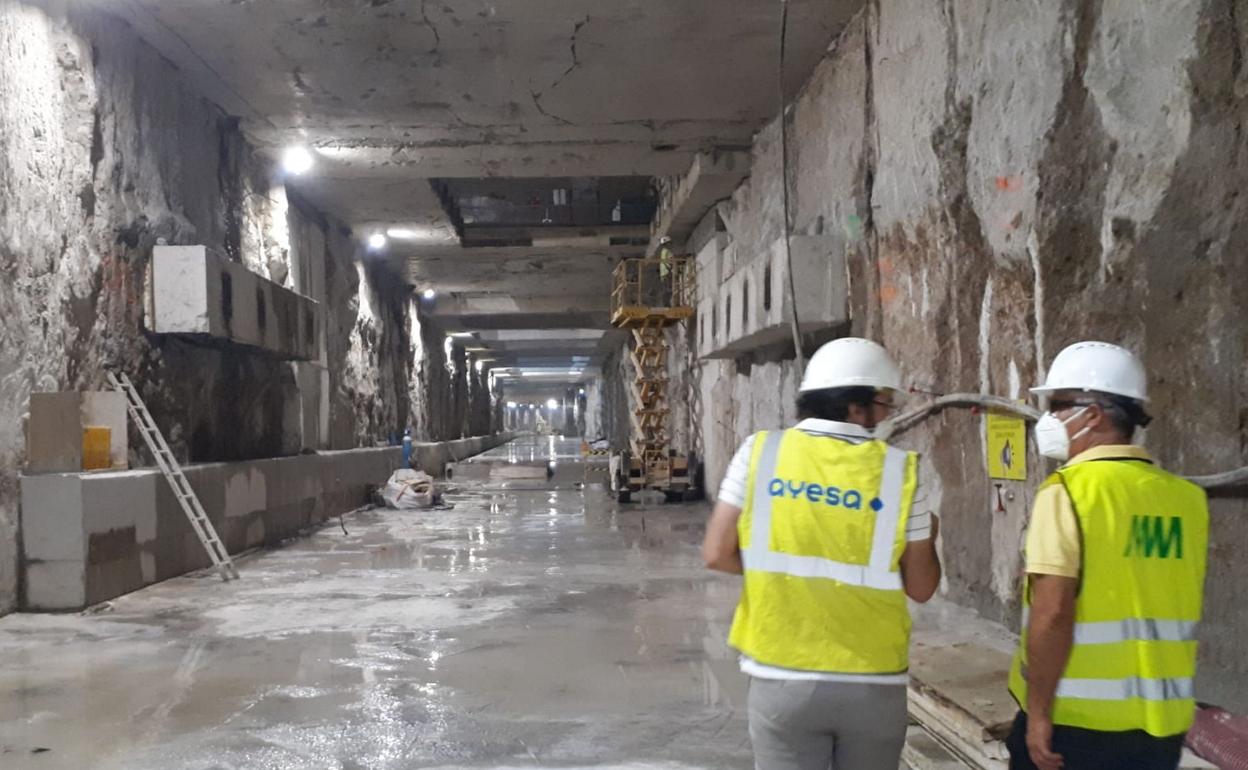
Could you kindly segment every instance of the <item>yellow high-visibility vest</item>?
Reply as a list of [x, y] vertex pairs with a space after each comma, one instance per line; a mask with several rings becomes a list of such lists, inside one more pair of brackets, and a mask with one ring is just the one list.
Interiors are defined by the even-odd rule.
[[895, 674], [908, 670], [910, 619], [900, 573], [900, 558], [905, 546], [906, 525], [917, 485], [917, 456], [873, 439], [857, 444], [794, 430], [758, 433], [754, 442], [745, 505], [737, 526], [744, 569], [744, 586], [729, 638], [730, 645], [760, 664], [788, 669], [834, 673]]
[[[1201, 615], [1208, 540], [1208, 511], [1205, 493], [1198, 487], [1143, 460], [1122, 458], [1084, 462], [1061, 469], [1044, 484], [1063, 484], [1070, 496], [1082, 534], [1082, 561], [1072, 652], [1057, 689], [1052, 718], [1055, 724], [1105, 731], [1143, 730], [1156, 737], [1179, 735], [1192, 725], [1195, 707], [1193, 689], [1197, 654], [1196, 627]], [[1028, 589], [1024, 589], [1024, 620], [1022, 638], [1010, 674], [1010, 691], [1025, 711], [1027, 705], [1026, 656]]]

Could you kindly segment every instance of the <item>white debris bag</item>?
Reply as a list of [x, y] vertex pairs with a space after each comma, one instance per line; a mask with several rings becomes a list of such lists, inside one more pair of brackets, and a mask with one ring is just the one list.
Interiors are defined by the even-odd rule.
[[395, 471], [381, 491], [381, 495], [387, 507], [402, 510], [429, 508], [434, 505], [436, 498], [436, 491], [433, 478], [423, 471], [408, 469], [400, 469]]

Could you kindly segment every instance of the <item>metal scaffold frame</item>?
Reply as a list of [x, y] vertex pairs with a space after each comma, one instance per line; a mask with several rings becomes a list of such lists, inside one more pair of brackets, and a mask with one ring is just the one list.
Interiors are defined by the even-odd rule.
[[688, 255], [624, 259], [615, 268], [611, 313], [613, 326], [631, 331], [633, 339], [631, 355], [635, 376], [630, 388], [631, 453], [626, 467], [627, 483], [620, 489], [623, 500], [632, 492], [650, 489], [671, 493], [684, 493], [690, 486], [688, 458], [673, 453], [668, 423], [671, 411], [668, 401], [668, 363], [670, 348], [667, 338], [667, 329], [690, 319], [694, 315], [695, 262]]

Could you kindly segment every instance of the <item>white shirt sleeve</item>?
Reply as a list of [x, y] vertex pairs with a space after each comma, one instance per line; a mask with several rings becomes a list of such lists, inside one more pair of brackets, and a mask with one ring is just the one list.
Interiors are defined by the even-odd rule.
[[751, 456], [753, 451], [755, 436], [751, 435], [743, 443], [732, 458], [720, 488], [717, 501], [740, 508], [744, 508]]
[[906, 542], [916, 542], [931, 539], [931, 512], [926, 506], [926, 495], [920, 478], [915, 491], [910, 514], [907, 519], [906, 530]]
[[928, 540], [931, 536], [931, 512], [926, 510], [919, 512], [918, 510], [912, 509], [911, 513], [907, 520], [906, 531], [906, 542], [914, 542]]

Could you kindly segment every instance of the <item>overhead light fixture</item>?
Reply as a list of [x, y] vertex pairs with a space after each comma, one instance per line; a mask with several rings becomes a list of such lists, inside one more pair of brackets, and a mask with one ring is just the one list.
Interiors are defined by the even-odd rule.
[[414, 239], [420, 237], [420, 234], [416, 231], [411, 229], [394, 227], [386, 230], [386, 235], [392, 238], [399, 239]]
[[515, 401], [508, 401], [506, 405], [507, 405], [508, 408], [512, 409], [516, 408], [517, 404]]
[[459, 338], [471, 338], [475, 336], [472, 332], [462, 331], [456, 332], [450, 332], [448, 336]]
[[484, 362], [479, 360], [475, 362], [474, 366], [477, 373], [482, 373], [484, 366]]
[[548, 400], [546, 405], [549, 409], [553, 409], [557, 408], [559, 404], [557, 400], [553, 398]]
[[435, 299], [436, 295], [436, 291], [432, 288], [428, 288], [423, 291], [422, 296], [426, 300], [431, 300]]
[[377, 251], [385, 248], [388, 242], [386, 235], [379, 232], [375, 232], [369, 236], [367, 241], [368, 247], [372, 250]]
[[314, 166], [314, 158], [309, 150], [301, 146], [294, 146], [286, 149], [282, 156], [282, 166], [287, 173], [296, 176], [304, 174]]
[[586, 394], [586, 390], [584, 388], [580, 388], [579, 391], [579, 395], [584, 395]]

